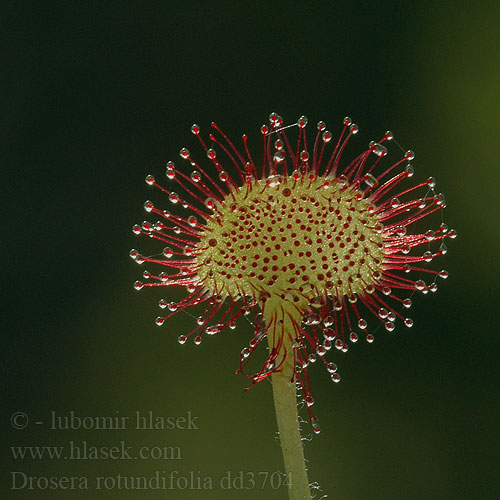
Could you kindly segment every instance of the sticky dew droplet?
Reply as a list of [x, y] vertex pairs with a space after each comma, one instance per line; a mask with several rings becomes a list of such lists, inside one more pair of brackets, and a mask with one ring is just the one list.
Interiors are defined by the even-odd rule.
[[330, 328], [328, 328], [323, 332], [326, 340], [334, 340], [336, 336], [336, 334], [334, 330]]
[[431, 251], [427, 251], [425, 252], [424, 252], [423, 256], [422, 256], [425, 262], [431, 262], [433, 258], [433, 255]]
[[176, 204], [180, 201], [180, 197], [175, 192], [171, 192], [169, 195], [169, 200], [172, 204]]
[[330, 131], [326, 130], [325, 130], [322, 135], [322, 139], [324, 143], [327, 143], [331, 141], [333, 136], [333, 135]]
[[422, 280], [417, 280], [414, 285], [416, 290], [421, 291], [422, 291], [425, 289], [426, 285], [424, 281]]
[[367, 321], [365, 319], [361, 318], [358, 321], [358, 327], [361, 329], [366, 329], [367, 327]]
[[163, 256], [169, 259], [174, 255], [174, 252], [172, 248], [170, 247], [165, 247], [162, 252]]
[[327, 364], [327, 368], [328, 372], [332, 374], [336, 372], [337, 370], [338, 369], [336, 364], [332, 362], [330, 362]]

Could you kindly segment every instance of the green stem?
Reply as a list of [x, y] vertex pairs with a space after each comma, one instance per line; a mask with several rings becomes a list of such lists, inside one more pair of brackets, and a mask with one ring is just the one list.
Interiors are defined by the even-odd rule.
[[272, 375], [272, 381], [274, 401], [283, 457], [289, 488], [289, 500], [310, 500], [311, 497], [308, 478], [305, 463], [302, 442], [299, 427], [297, 407], [295, 383], [290, 381], [290, 377], [280, 372]]
[[292, 345], [296, 336], [296, 324], [300, 322], [300, 313], [298, 308], [289, 307], [281, 301], [269, 300], [263, 310], [264, 318], [268, 327], [267, 337], [270, 349], [280, 348], [280, 352], [276, 364], [281, 366], [280, 370], [271, 376], [277, 422], [288, 485], [289, 500], [311, 500], [310, 490], [298, 420], [296, 388], [294, 379], [294, 354]]

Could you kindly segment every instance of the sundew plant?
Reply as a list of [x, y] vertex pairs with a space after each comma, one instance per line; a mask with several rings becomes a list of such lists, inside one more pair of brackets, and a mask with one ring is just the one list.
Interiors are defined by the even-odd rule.
[[[238, 318], [247, 317], [255, 331], [240, 355], [238, 372], [249, 380], [249, 388], [265, 379], [271, 380], [279, 434], [287, 476], [289, 499], [311, 499], [311, 489], [304, 460], [296, 401], [304, 401], [313, 431], [320, 433], [319, 423], [313, 412], [314, 401], [308, 371], [312, 364], [323, 364], [334, 383], [340, 381], [336, 363], [330, 360], [332, 347], [343, 353], [361, 337], [370, 343], [380, 325], [390, 332], [399, 324], [408, 329], [414, 324], [408, 314], [414, 293], [436, 292], [438, 278], [446, 279], [449, 273], [426, 264], [446, 253], [445, 239], [457, 236], [443, 222], [444, 196], [437, 192], [434, 177], [419, 183], [412, 182], [414, 152], [403, 150], [388, 131], [378, 142], [373, 141], [357, 156], [347, 158], [346, 149], [359, 129], [347, 116], [336, 138], [320, 120], [311, 138], [306, 134], [308, 119], [302, 115], [295, 124], [285, 126], [282, 117], [272, 112], [268, 124], [261, 126], [263, 149], [252, 152], [245, 134], [238, 148], [214, 122], [211, 133], [204, 139], [197, 124], [191, 128], [205, 154], [191, 154], [187, 148], [180, 149], [180, 165], [169, 161], [166, 166], [166, 182], [159, 183], [149, 174], [145, 183], [163, 192], [171, 204], [180, 208], [169, 212], [147, 200], [143, 208], [159, 220], [135, 225], [132, 232], [158, 240], [164, 249], [158, 255], [144, 256], [134, 249], [129, 254], [139, 264], [152, 264], [156, 272], [145, 271], [134, 288], [174, 286], [184, 291], [177, 302], [160, 301], [159, 306], [166, 312], [156, 318], [156, 325], [161, 326], [173, 315], [185, 310], [202, 311], [178, 339], [182, 345], [191, 338], [196, 346], [204, 338], [236, 327]], [[398, 158], [389, 161], [388, 144], [394, 142]], [[265, 362], [256, 364], [256, 350], [265, 351]]]

